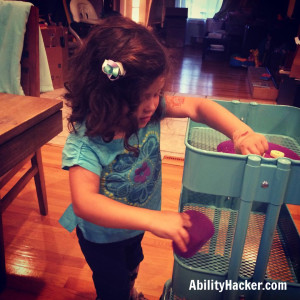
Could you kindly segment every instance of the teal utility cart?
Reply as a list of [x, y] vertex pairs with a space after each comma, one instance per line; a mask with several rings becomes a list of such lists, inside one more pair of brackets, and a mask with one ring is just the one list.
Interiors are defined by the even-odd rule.
[[[184, 259], [174, 254], [174, 265], [172, 278], [166, 282], [161, 300], [197, 300], [270, 299], [285, 300], [300, 299], [300, 237], [286, 204], [300, 205], [300, 161], [287, 158], [266, 158], [255, 155], [240, 155], [216, 152], [218, 144], [229, 138], [205, 125], [189, 120], [185, 139], [186, 151], [179, 208], [180, 212], [192, 209], [205, 213], [214, 223], [215, 233], [211, 240], [192, 258]], [[215, 101], [228, 109], [257, 132], [264, 134], [268, 141], [289, 148], [300, 156], [300, 109], [294, 107], [264, 104], [220, 101]], [[224, 284], [222, 293], [220, 284]]]

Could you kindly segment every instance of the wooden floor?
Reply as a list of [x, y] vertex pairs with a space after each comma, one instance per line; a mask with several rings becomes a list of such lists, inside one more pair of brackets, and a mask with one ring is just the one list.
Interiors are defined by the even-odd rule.
[[[3, 214], [3, 218], [6, 253], [6, 265], [8, 276], [7, 288], [0, 295], [1, 300], [13, 300], [24, 299], [28, 300], [61, 299], [95, 299], [94, 290], [90, 271], [80, 251], [75, 233], [69, 233], [59, 225], [58, 220], [63, 212], [70, 202], [70, 193], [68, 183], [68, 172], [60, 170], [62, 146], [45, 145], [42, 149], [43, 161], [49, 208], [49, 213], [46, 217], [40, 215], [33, 181], [30, 182]], [[147, 232], [143, 241], [145, 259], [141, 265], [140, 272], [136, 285], [150, 299], [158, 299], [162, 292], [163, 286], [166, 280], [171, 278], [173, 261], [171, 241], [158, 238]], [[177, 211], [183, 167], [183, 161], [169, 160], [163, 165], [163, 202], [162, 209]]]
[[170, 80], [167, 83], [166, 90], [172, 92], [206, 96], [211, 97], [225, 97], [235, 99], [251, 99], [251, 94], [247, 78], [247, 68], [242, 68], [230, 67], [228, 59], [226, 59], [219, 53], [214, 53], [207, 55], [205, 60], [202, 61], [201, 47], [190, 47], [188, 48], [184, 48], [170, 49], [170, 58], [172, 65]]
[[[39, 214], [36, 194], [32, 180], [3, 214], [3, 220], [6, 251], [6, 264], [8, 276], [7, 288], [0, 295], [0, 300], [44, 300], [95, 299], [93, 284], [91, 278], [91, 273], [80, 251], [74, 232], [70, 234], [59, 225], [58, 220], [61, 215], [70, 202], [70, 193], [68, 183], [68, 172], [61, 170], [61, 147], [47, 145], [42, 148], [42, 152], [49, 207], [49, 213], [46, 217]], [[246, 82], [246, 69], [231, 69], [226, 62], [219, 58], [207, 58], [206, 62], [201, 62], [201, 51], [197, 49], [188, 49], [184, 52], [177, 49], [172, 51], [172, 59], [174, 59], [174, 71], [173, 76], [168, 83], [168, 90], [175, 93], [179, 92], [193, 94], [216, 97], [227, 97], [237, 99], [243, 98], [250, 99], [249, 88]], [[164, 283], [172, 276], [173, 260], [171, 241], [160, 239], [146, 232], [143, 244], [145, 259], [142, 264], [136, 286], [150, 299], [157, 300], [162, 292]], [[163, 209], [177, 211], [183, 169], [181, 161], [168, 159], [163, 161]], [[300, 228], [300, 209], [296, 207], [293, 211], [295, 220]]]

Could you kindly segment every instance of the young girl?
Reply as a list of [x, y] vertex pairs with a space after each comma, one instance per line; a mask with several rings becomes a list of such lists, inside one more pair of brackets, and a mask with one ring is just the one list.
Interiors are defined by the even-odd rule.
[[93, 272], [93, 279], [97, 294], [97, 299], [110, 300], [144, 299], [142, 295], [138, 296], [133, 287], [139, 265], [143, 258], [141, 243], [144, 231], [149, 231], [159, 237], [172, 240], [184, 253], [189, 239], [187, 231], [191, 224], [188, 216], [184, 213], [160, 211], [161, 199], [160, 120], [164, 117], [188, 117], [197, 122], [203, 122], [223, 133], [233, 140], [236, 147], [242, 154], [263, 154], [268, 148], [266, 139], [261, 135], [255, 133], [245, 124], [225, 109], [214, 102], [206, 99], [194, 99], [178, 104], [169, 99], [165, 100], [162, 94], [168, 70], [168, 58], [162, 47], [153, 35], [143, 26], [123, 17], [111, 17], [104, 20], [92, 30], [77, 53], [72, 57], [66, 97], [72, 109], [69, 119], [71, 131], [63, 151], [63, 168], [69, 170], [72, 203], [60, 220], [61, 224], [70, 231], [76, 228], [80, 246], [88, 264]]

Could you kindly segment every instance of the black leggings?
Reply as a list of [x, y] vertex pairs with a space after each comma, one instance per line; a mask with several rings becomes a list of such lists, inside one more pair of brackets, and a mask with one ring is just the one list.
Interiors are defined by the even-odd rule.
[[135, 279], [132, 271], [136, 269], [140, 263], [144, 259], [141, 243], [144, 234], [142, 234], [137, 236], [123, 241], [105, 244], [94, 243], [86, 240], [83, 235], [78, 226], [76, 230], [81, 249], [89, 266], [93, 273], [93, 279], [98, 299], [105, 300], [128, 300], [130, 295], [130, 282]]

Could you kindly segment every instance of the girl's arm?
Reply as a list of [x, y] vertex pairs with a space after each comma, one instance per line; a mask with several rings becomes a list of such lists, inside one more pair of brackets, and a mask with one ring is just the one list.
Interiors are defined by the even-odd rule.
[[100, 179], [98, 175], [79, 166], [74, 166], [69, 169], [69, 175], [73, 208], [76, 215], [88, 221], [97, 225], [112, 228], [118, 228], [149, 231], [162, 238], [167, 238], [173, 240], [183, 252], [187, 251], [186, 245], [189, 240], [189, 235], [186, 229], [190, 227], [191, 223], [188, 215], [182, 213], [172, 212], [162, 212], [126, 205], [100, 194], [99, 193]]
[[181, 118], [188, 117], [192, 119], [193, 121], [206, 124], [211, 127], [221, 132], [231, 139], [233, 140], [236, 149], [239, 153], [246, 154], [255, 154], [262, 155], [268, 148], [268, 143], [266, 139], [263, 135], [255, 133], [251, 128], [226, 109], [212, 100], [200, 98], [188, 98], [188, 100], [183, 97], [171, 96], [166, 96], [166, 117], [177, 117]]

